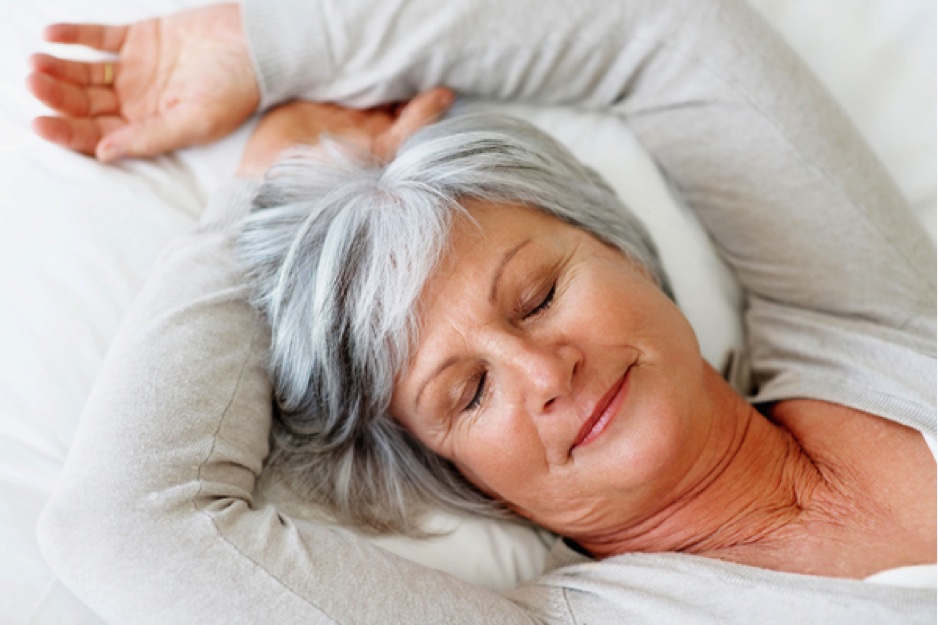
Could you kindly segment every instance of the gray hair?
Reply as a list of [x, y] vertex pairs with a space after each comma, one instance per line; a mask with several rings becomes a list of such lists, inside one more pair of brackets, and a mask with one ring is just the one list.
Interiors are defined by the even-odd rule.
[[506, 517], [506, 508], [479, 492], [452, 464], [428, 450], [390, 416], [389, 407], [395, 379], [406, 366], [418, 333], [417, 299], [445, 248], [453, 217], [467, 212], [459, 203], [468, 199], [533, 207], [576, 226], [618, 248], [653, 275], [667, 294], [672, 295], [653, 243], [643, 225], [625, 208], [607, 184], [550, 137], [521, 120], [489, 114], [472, 114], [443, 121], [416, 132], [387, 164], [326, 138], [317, 151], [287, 157], [271, 169], [238, 238], [238, 253], [254, 292], [253, 305], [266, 316], [272, 331], [270, 366], [278, 406], [270, 465], [280, 468], [300, 494], [324, 505], [337, 521], [374, 532], [419, 535], [421, 515], [431, 506]]

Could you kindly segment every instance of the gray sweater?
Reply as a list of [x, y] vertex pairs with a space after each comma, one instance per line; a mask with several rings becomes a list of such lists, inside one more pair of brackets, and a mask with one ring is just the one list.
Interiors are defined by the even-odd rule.
[[[405, 97], [436, 83], [486, 97], [572, 104], [623, 116], [705, 226], [745, 290], [747, 378], [754, 402], [805, 396], [840, 403], [916, 428], [933, 442], [935, 430], [935, 251], [891, 181], [834, 104], [776, 37], [741, 2], [689, 0], [515, 0], [247, 1], [245, 19], [266, 105], [300, 95], [361, 105]], [[257, 181], [239, 181], [212, 201], [198, 229], [169, 245], [118, 334], [87, 405], [59, 486], [40, 522], [40, 541], [49, 563], [76, 594], [112, 623], [807, 623], [935, 623], [935, 592], [765, 570], [681, 554], [628, 554], [593, 563], [557, 547], [549, 573], [502, 596], [398, 558], [345, 532], [289, 518], [270, 506], [255, 506], [252, 494], [268, 448], [271, 387], [264, 368], [268, 332], [246, 302], [245, 285], [230, 256], [230, 227], [246, 211]]]

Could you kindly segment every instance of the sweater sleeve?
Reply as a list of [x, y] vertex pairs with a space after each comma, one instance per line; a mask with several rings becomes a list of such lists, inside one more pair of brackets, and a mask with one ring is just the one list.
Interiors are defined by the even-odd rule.
[[115, 340], [89, 399], [59, 484], [39, 523], [40, 546], [51, 567], [76, 594], [110, 623], [528, 623], [531, 616], [503, 597], [393, 555], [348, 532], [289, 518], [271, 507], [256, 504], [252, 494], [268, 450], [272, 394], [265, 367], [269, 332], [247, 302], [245, 284], [232, 255], [228, 224], [245, 212], [256, 184], [242, 181], [214, 200], [198, 230], [176, 239], [162, 255]]
[[[434, 0], [321, 0], [291, 4], [273, 0], [246, 0], [247, 30], [267, 103], [293, 94], [363, 106], [404, 97], [439, 83], [479, 97], [575, 106], [608, 112], [625, 119], [683, 200], [693, 209], [744, 289], [747, 358], [754, 403], [801, 397], [827, 400], [883, 416], [923, 431], [933, 441], [935, 433], [935, 248], [884, 169], [836, 104], [790, 49], [742, 0], [581, 0], [449, 0], [443, 4]], [[283, 36], [292, 13], [303, 36]]]

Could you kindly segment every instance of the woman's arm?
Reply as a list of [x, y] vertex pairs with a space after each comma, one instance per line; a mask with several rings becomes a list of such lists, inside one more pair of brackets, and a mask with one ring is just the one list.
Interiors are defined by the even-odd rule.
[[[528, 622], [528, 616], [509, 600], [390, 554], [346, 532], [288, 518], [270, 506], [258, 506], [252, 497], [268, 448], [272, 392], [267, 374], [268, 329], [248, 303], [247, 287], [233, 257], [232, 230], [246, 213], [260, 180], [242, 177], [209, 204], [197, 229], [177, 239], [165, 250], [115, 339], [85, 409], [61, 479], [39, 525], [40, 544], [51, 566], [80, 597], [112, 623], [296, 622], [309, 623], [433, 623]], [[443, 88], [422, 93], [400, 110], [347, 111], [331, 105], [295, 102], [269, 112], [258, 124], [247, 143], [239, 170], [243, 176], [266, 171], [281, 151], [298, 143], [314, 143], [324, 130], [377, 152], [397, 149], [395, 144], [445, 111], [453, 96]]]
[[94, 610], [111, 623], [524, 623], [530, 620], [521, 609], [502, 597], [392, 555], [344, 531], [328, 529], [283, 516], [270, 506], [255, 507], [252, 494], [266, 454], [271, 415], [271, 391], [266, 372], [267, 329], [248, 305], [242, 276], [234, 265], [226, 224], [246, 211], [257, 183], [244, 179], [213, 200], [199, 229], [174, 241], [164, 253], [115, 340], [87, 405], [60, 481], [39, 525], [40, 545], [53, 570]]
[[520, 0], [508, 3], [491, 0], [389, 0], [382, 2], [327, 0], [290, 4], [267, 0], [245, 1], [246, 28], [264, 103], [297, 93], [362, 105], [407, 95], [429, 84], [446, 84], [458, 91], [490, 98], [573, 105], [611, 112], [624, 118], [701, 221], [746, 291], [747, 338], [757, 402], [800, 396], [828, 400], [892, 418], [935, 436], [935, 249], [885, 171], [836, 104], [792, 52], [744, 2], [737, 0], [583, 0]]

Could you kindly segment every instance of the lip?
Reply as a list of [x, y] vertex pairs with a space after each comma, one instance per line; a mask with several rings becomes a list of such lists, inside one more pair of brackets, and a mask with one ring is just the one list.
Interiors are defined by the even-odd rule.
[[571, 449], [586, 445], [598, 438], [604, 431], [617, 413], [626, 394], [627, 384], [632, 367], [630, 366], [622, 377], [600, 398], [590, 417], [583, 425]]

